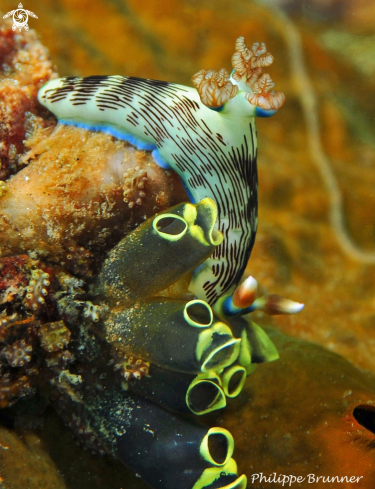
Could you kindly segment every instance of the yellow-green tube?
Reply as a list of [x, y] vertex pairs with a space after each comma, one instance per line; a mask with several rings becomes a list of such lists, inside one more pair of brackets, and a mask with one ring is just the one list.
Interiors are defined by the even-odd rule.
[[148, 375], [139, 380], [134, 378], [127, 381], [126, 388], [130, 391], [136, 393], [151, 400], [156, 403], [172, 411], [185, 414], [202, 415], [226, 407], [226, 398], [222, 386], [222, 381], [218, 374], [212, 371], [196, 375], [183, 373], [170, 370], [151, 364]]
[[[214, 487], [218, 489], [246, 489], [247, 485], [247, 479], [245, 475], [237, 476], [237, 466], [234, 460], [232, 459], [223, 467], [211, 467], [206, 469], [194, 485], [192, 489], [210, 489], [210, 487]], [[220, 484], [217, 483], [220, 479]]]
[[214, 372], [206, 372], [208, 373], [197, 375], [191, 382], [187, 390], [185, 400], [187, 406], [192, 413], [198, 415], [206, 414], [215, 410], [221, 409], [226, 406], [226, 400], [224, 392], [222, 388], [222, 383], [220, 377]]
[[[154, 298], [124, 309], [111, 311], [104, 322], [105, 329], [104, 333], [108, 341], [125, 352], [156, 364], [165, 368], [187, 373], [198, 373], [212, 371], [220, 371], [235, 362], [239, 354], [241, 340], [233, 337], [230, 327], [213, 313], [212, 318], [208, 314], [194, 315], [194, 321], [186, 320], [186, 302], [172, 299]], [[191, 300], [190, 307], [194, 305]]]
[[223, 240], [222, 233], [214, 228], [217, 217], [216, 204], [210, 199], [206, 198], [197, 204], [183, 203], [173, 207], [148, 220], [137, 228], [117, 244], [109, 253], [96, 282], [96, 291], [108, 302], [113, 305], [127, 305], [151, 296], [164, 289], [195, 268], [210, 256], [214, 250]]
[[247, 377], [247, 370], [242, 366], [237, 364], [231, 366], [224, 370], [223, 374], [221, 375], [223, 388], [224, 392], [227, 397], [232, 398], [237, 397], [241, 392]]
[[252, 372], [251, 364], [263, 363], [277, 360], [279, 357], [276, 347], [265, 331], [258, 325], [252, 321], [239, 316], [228, 319], [228, 321], [231, 326], [234, 337], [241, 338], [241, 347], [238, 359], [238, 363], [246, 369], [249, 370], [248, 374]]

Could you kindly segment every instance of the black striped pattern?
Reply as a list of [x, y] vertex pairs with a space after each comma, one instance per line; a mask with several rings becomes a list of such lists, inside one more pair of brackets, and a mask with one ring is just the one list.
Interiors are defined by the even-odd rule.
[[154, 143], [160, 155], [180, 176], [196, 202], [208, 196], [216, 202], [218, 209], [218, 227], [224, 234], [224, 240], [207, 262], [211, 268], [211, 277], [203, 285], [205, 299], [212, 304], [234, 284], [238, 283], [246, 266], [255, 239], [257, 216], [257, 198], [256, 139], [254, 122], [251, 117], [241, 125], [229, 120], [225, 115], [211, 110], [200, 103], [195, 90], [171, 83], [131, 77], [119, 77], [93, 76], [86, 78], [65, 78], [61, 87], [48, 90], [48, 85], [40, 100], [59, 117], [64, 118], [58, 106], [64, 103], [64, 115], [68, 103], [71, 118], [78, 117], [87, 121], [88, 126], [97, 124], [105, 125], [108, 115], [117, 113], [117, 126], [122, 126], [125, 134], [130, 134], [146, 142]]

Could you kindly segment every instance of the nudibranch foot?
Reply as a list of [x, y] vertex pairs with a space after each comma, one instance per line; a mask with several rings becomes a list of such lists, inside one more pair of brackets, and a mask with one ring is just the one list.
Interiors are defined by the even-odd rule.
[[80, 120], [79, 118], [67, 118], [65, 119], [59, 119], [59, 123], [66, 125], [70, 125], [81, 128], [89, 130], [95, 132], [102, 132], [110, 135], [120, 140], [125, 141], [136, 147], [137, 149], [142, 150], [148, 150], [152, 151], [156, 148], [155, 144], [146, 143], [140, 139], [136, 138], [134, 135], [125, 133], [122, 128], [117, 126], [113, 124], [100, 124], [98, 123]]
[[[163, 158], [157, 149], [154, 149], [152, 152], [152, 156], [156, 164], [160, 167], [164, 169], [168, 170], [172, 169], [171, 165], [164, 159]], [[194, 199], [190, 201], [193, 203], [195, 203]]]

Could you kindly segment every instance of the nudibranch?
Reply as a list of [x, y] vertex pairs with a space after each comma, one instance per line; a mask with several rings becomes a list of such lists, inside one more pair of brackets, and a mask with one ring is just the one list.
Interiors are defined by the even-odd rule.
[[195, 88], [162, 81], [134, 77], [114, 76], [67, 77], [49, 81], [39, 92], [39, 101], [53, 113], [61, 123], [74, 125], [92, 130], [103, 131], [128, 142], [140, 149], [150, 150], [155, 160], [161, 167], [175, 169], [182, 181], [193, 204], [205, 198], [213, 199], [218, 209], [216, 227], [224, 235], [224, 239], [209, 258], [193, 272], [190, 291], [213, 306], [221, 296], [231, 294], [240, 280], [249, 258], [254, 243], [257, 226], [257, 139], [254, 120], [255, 116], [266, 117], [273, 115], [284, 103], [284, 94], [273, 90], [274, 84], [268, 74], [262, 74], [262, 68], [271, 64], [274, 59], [263, 44], [255, 43], [250, 50], [241, 36], [236, 42], [236, 49], [232, 58], [233, 70], [231, 76], [223, 69], [218, 72], [201, 70], [192, 78]]

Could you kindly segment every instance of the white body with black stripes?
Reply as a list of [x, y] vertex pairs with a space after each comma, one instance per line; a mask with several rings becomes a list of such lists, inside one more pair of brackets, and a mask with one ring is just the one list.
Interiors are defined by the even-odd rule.
[[39, 93], [39, 101], [53, 113], [61, 123], [102, 131], [134, 144], [137, 148], [151, 150], [156, 163], [166, 168], [171, 168], [179, 174], [192, 201], [196, 203], [207, 196], [216, 202], [218, 210], [217, 228], [224, 234], [224, 241], [207, 261], [194, 271], [190, 289], [197, 297], [213, 305], [220, 296], [231, 291], [240, 281], [253, 247], [257, 225], [257, 143], [254, 117], [256, 108], [245, 99], [245, 92], [239, 92], [237, 96], [227, 102], [218, 110], [211, 109], [202, 104], [196, 89], [167, 82], [130, 77], [114, 76], [94, 76], [86, 78], [71, 77], [52, 80], [42, 87]]

